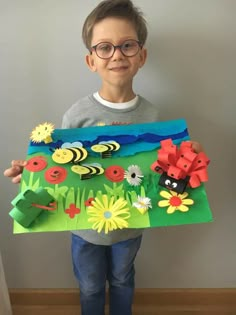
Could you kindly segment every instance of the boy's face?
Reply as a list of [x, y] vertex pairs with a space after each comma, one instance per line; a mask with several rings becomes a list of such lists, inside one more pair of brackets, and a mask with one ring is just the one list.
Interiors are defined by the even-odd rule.
[[[114, 52], [113, 56], [108, 59], [103, 59], [99, 58], [94, 50], [92, 50], [92, 54], [86, 55], [86, 61], [90, 69], [94, 72], [98, 72], [102, 80], [103, 86], [117, 88], [127, 87], [132, 88], [132, 84], [133, 78], [140, 68], [144, 65], [146, 58], [146, 48], [139, 48], [138, 52], [135, 56], [129, 57], [124, 56], [118, 47]], [[121, 45], [127, 40], [138, 40], [136, 32], [132, 23], [127, 20], [120, 18], [108, 17], [94, 25], [91, 47], [102, 42], [107, 42], [116, 45]]]

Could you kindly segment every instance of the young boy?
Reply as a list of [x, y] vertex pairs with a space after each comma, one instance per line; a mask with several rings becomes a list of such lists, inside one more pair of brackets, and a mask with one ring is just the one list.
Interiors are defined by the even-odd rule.
[[[83, 28], [83, 40], [88, 50], [86, 62], [90, 70], [97, 73], [101, 78], [101, 86], [98, 92], [81, 99], [64, 114], [61, 128], [75, 128], [99, 125], [126, 124], [151, 122], [158, 121], [158, 108], [133, 91], [133, 80], [139, 69], [145, 64], [147, 53], [145, 46], [147, 35], [146, 23], [142, 13], [133, 4], [130, 0], [106, 0], [99, 3], [86, 19]], [[141, 244], [142, 234], [142, 229], [125, 229], [111, 232], [107, 235], [91, 230], [73, 231], [72, 236], [72, 255], [74, 272], [79, 283], [82, 315], [104, 315], [106, 279], [109, 284], [110, 315], [131, 315], [134, 290], [134, 260]], [[4, 175], [12, 178], [15, 183], [19, 182], [22, 169], [26, 165], [26, 161], [12, 161], [12, 167], [5, 171]], [[199, 143], [192, 143], [198, 153], [201, 149]]]

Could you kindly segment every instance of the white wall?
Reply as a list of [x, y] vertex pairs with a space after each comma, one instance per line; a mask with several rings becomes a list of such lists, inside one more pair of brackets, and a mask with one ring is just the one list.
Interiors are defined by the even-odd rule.
[[[236, 24], [236, 2], [232, 0], [136, 0], [135, 3], [143, 9], [149, 22], [148, 61], [135, 80], [135, 88], [138, 93], [161, 106], [162, 120], [186, 117], [191, 136], [202, 143], [211, 159], [209, 171], [211, 180], [207, 183], [209, 201], [215, 218], [215, 223], [152, 229], [145, 231], [143, 244], [136, 262], [137, 276], [136, 287], [234, 287], [236, 283], [236, 252], [235, 248], [236, 230], [235, 225], [236, 219], [235, 194], [235, 150], [236, 112], [235, 108], [236, 92], [236, 46], [235, 42]], [[81, 38], [81, 27], [86, 16], [99, 1], [91, 0], [40, 0], [0, 0], [0, 98], [1, 170], [6, 169], [13, 158], [25, 158], [30, 132], [37, 124], [46, 121], [54, 122], [59, 129], [63, 112], [77, 99], [99, 88], [99, 79], [87, 70], [84, 61], [85, 50]], [[0, 244], [8, 286], [15, 288], [47, 288], [77, 287], [72, 271], [70, 256], [70, 234], [66, 232], [62, 233], [45, 233], [12, 235], [12, 222], [8, 214], [11, 208], [11, 201], [17, 193], [17, 187], [1, 175], [0, 180], [1, 209], [0, 214]]]

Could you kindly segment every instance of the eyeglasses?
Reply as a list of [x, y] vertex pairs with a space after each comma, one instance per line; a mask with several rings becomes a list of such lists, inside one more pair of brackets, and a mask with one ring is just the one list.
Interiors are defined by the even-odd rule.
[[120, 45], [112, 45], [114, 44], [108, 42], [104, 42], [98, 43], [98, 44], [91, 47], [90, 53], [92, 53], [92, 50], [94, 50], [97, 56], [102, 59], [107, 59], [111, 58], [114, 54], [117, 48], [119, 48], [122, 54], [127, 57], [132, 57], [136, 55], [141, 48], [142, 50], [142, 45], [139, 41], [135, 40], [126, 40]]

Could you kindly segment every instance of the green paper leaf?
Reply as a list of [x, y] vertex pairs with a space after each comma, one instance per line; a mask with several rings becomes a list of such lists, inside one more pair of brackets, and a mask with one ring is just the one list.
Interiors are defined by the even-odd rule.
[[32, 190], [34, 191], [38, 188], [39, 188], [40, 179], [38, 178], [34, 184], [32, 186]]

